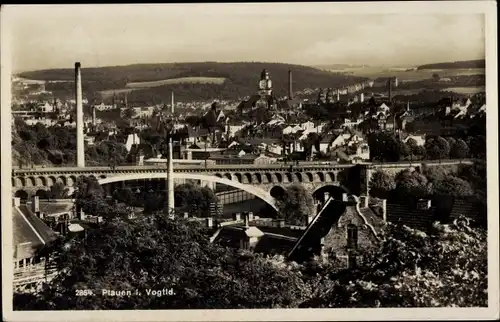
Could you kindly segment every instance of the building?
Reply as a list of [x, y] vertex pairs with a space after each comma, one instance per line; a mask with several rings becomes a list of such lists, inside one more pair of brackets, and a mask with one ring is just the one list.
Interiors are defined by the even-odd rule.
[[13, 198], [12, 202], [13, 240], [14, 287], [18, 289], [27, 289], [46, 279], [52, 273], [46, 270], [44, 258], [38, 255], [38, 251], [57, 237], [56, 233], [47, 226], [42, 220], [44, 214], [40, 212], [40, 208], [38, 196], [34, 196], [30, 204], [21, 204], [20, 198]]
[[364, 252], [376, 247], [380, 239], [379, 234], [385, 223], [382, 216], [378, 216], [369, 208], [368, 198], [343, 195], [342, 200], [335, 200], [326, 193], [323, 204], [316, 203], [318, 213], [307, 219], [307, 226], [295, 226], [287, 224], [282, 220], [277, 220], [254, 217], [252, 213], [235, 214], [233, 220], [225, 222], [216, 222], [207, 218], [207, 228], [213, 232], [210, 241], [229, 247], [244, 249], [259, 253], [272, 254], [281, 254], [292, 260], [300, 262], [311, 258], [316, 255], [337, 258], [346, 268], [355, 266], [361, 259]]
[[437, 196], [431, 198], [407, 201], [406, 203], [391, 203], [387, 202], [385, 211], [387, 215], [387, 221], [396, 224], [402, 224], [414, 229], [420, 230], [424, 232], [431, 228], [434, 222], [439, 222], [446, 224], [458, 219], [463, 216], [471, 220], [471, 225], [485, 227], [487, 223], [487, 211], [486, 206], [473, 198], [457, 198], [449, 196]]

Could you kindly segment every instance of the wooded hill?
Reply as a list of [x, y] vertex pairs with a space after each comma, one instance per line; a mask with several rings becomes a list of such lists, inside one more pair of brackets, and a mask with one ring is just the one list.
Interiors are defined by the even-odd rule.
[[[270, 73], [275, 93], [278, 97], [288, 95], [288, 71], [293, 70], [293, 88], [295, 92], [308, 88], [322, 88], [344, 86], [364, 80], [366, 78], [338, 74], [306, 66], [277, 63], [247, 62], [226, 63], [208, 62], [196, 63], [138, 64], [134, 65], [96, 68], [82, 68], [82, 83], [84, 94], [90, 98], [99, 98], [98, 92], [106, 90], [117, 90], [126, 88], [127, 83], [134, 82], [156, 81], [184, 77], [220, 77], [225, 79], [223, 84], [208, 84], [179, 83], [133, 90], [128, 95], [128, 102], [151, 100], [156, 103], [170, 101], [171, 92], [175, 91], [176, 101], [190, 101], [212, 99], [239, 99], [254, 94], [256, 90], [261, 71], [266, 68]], [[40, 80], [68, 80], [68, 83], [46, 83], [46, 90], [51, 91], [58, 96], [71, 96], [74, 90], [72, 82], [74, 75], [73, 67], [66, 69], [53, 69], [25, 72], [19, 75], [24, 78]]]
[[456, 69], [479, 68], [485, 68], [485, 59], [480, 59], [482, 60], [472, 60], [464, 61], [448, 62], [438, 63], [422, 65], [417, 68], [418, 70], [431, 69]]

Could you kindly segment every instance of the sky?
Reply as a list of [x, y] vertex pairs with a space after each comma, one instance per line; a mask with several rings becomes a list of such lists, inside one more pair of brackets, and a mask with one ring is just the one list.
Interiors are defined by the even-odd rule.
[[290, 63], [308, 65], [349, 64], [411, 66], [428, 63], [485, 58], [484, 15], [470, 11], [431, 10], [421, 11], [412, 8], [393, 10], [397, 3], [393, 2], [387, 6], [369, 7], [366, 3], [353, 7], [346, 4], [317, 3], [313, 4], [219, 4], [159, 5], [27, 6], [9, 7], [5, 10], [11, 39], [12, 68], [14, 72], [53, 68], [70, 68], [79, 60], [83, 67], [96, 67], [148, 63], [210, 61], [258, 61]]

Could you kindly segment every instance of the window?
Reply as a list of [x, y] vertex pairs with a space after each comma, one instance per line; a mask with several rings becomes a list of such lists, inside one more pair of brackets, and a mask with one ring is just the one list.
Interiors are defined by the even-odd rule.
[[358, 245], [358, 228], [354, 225], [350, 224], [347, 228], [347, 248], [350, 250], [356, 250]]

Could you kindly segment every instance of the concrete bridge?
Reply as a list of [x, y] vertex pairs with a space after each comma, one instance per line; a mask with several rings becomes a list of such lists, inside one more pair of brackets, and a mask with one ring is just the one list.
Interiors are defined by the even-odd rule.
[[[472, 164], [472, 160], [447, 160], [442, 161], [383, 163], [339, 164], [331, 162], [302, 162], [298, 165], [275, 164], [253, 165], [211, 165], [206, 167], [202, 165], [176, 165], [174, 169], [174, 178], [177, 183], [181, 183], [187, 180], [195, 180], [206, 186], [214, 188], [216, 183], [227, 185], [246, 191], [268, 202], [273, 199], [270, 194], [271, 189], [276, 186], [285, 186], [293, 184], [302, 184], [308, 190], [313, 192], [325, 186], [342, 186], [344, 172], [356, 166], [361, 169], [363, 179], [368, 182], [373, 172], [378, 169], [393, 172], [397, 172], [412, 167], [421, 167], [424, 163], [428, 166]], [[35, 194], [40, 191], [46, 191], [58, 181], [69, 187], [74, 187], [80, 178], [95, 177], [105, 188], [114, 183], [135, 180], [151, 180], [166, 179], [167, 173], [166, 167], [152, 166], [123, 166], [114, 168], [108, 167], [70, 167], [48, 168], [16, 169], [12, 170], [12, 190], [18, 196]]]

